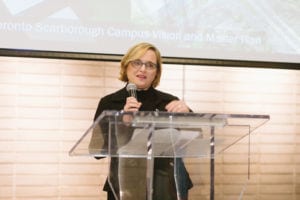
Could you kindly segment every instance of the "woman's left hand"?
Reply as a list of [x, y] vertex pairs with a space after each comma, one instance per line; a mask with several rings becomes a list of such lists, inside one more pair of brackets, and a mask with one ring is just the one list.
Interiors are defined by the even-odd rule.
[[167, 106], [165, 107], [168, 112], [190, 112], [190, 109], [189, 108], [184, 101], [180, 100], [175, 100], [171, 101], [169, 104], [165, 105]]

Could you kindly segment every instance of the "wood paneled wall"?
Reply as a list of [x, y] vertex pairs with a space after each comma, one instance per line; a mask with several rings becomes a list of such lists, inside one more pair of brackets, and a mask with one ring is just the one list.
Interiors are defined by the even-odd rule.
[[[87, 157], [69, 157], [68, 151], [84, 132], [91, 123], [99, 100], [103, 96], [118, 89], [125, 84], [117, 80], [119, 73], [119, 64], [107, 62], [43, 59], [0, 57], [0, 200], [59, 200], [92, 200], [105, 199], [105, 193], [101, 190], [107, 174], [107, 159], [97, 160]], [[172, 65], [164, 65], [162, 80], [158, 89], [172, 93], [185, 100], [194, 112], [240, 113], [255, 114], [269, 114], [271, 118], [269, 122], [255, 132], [251, 138], [252, 142], [251, 153], [251, 177], [244, 192], [244, 199], [275, 200], [295, 200], [300, 199], [300, 71], [294, 70], [195, 66]], [[247, 141], [242, 141], [235, 147], [230, 149], [218, 157], [217, 164], [216, 190], [218, 199], [235, 199], [240, 190], [244, 188], [244, 173], [247, 169]], [[187, 160], [187, 167], [196, 184], [190, 193], [190, 200], [198, 200], [206, 195], [205, 178], [201, 177], [201, 172], [206, 172], [198, 169], [200, 161]], [[202, 166], [207, 165], [207, 161], [203, 161]]]

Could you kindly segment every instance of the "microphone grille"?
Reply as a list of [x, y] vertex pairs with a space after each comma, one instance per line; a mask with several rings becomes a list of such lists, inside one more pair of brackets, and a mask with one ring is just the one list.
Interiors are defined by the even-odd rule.
[[127, 87], [126, 85], [126, 90], [128, 91], [132, 90], [136, 90], [137, 88], [137, 86], [133, 83], [128, 83]]

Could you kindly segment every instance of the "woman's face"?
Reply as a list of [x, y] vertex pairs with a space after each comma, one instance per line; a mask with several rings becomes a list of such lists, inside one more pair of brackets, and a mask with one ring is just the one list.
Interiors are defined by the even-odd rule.
[[144, 90], [148, 89], [152, 84], [152, 83], [156, 76], [157, 71], [156, 64], [157, 59], [156, 56], [155, 52], [152, 50], [148, 50], [143, 56], [136, 60], [129, 63], [129, 64], [126, 71], [128, 79], [130, 83], [134, 83], [137, 87], [137, 89]]

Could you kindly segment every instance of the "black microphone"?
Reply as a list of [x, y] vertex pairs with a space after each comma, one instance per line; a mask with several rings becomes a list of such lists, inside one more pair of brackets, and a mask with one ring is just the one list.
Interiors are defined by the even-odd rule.
[[137, 92], [136, 94], [137, 86], [133, 83], [128, 83], [126, 87], [126, 90], [129, 92], [130, 96], [135, 97], [137, 100]]

